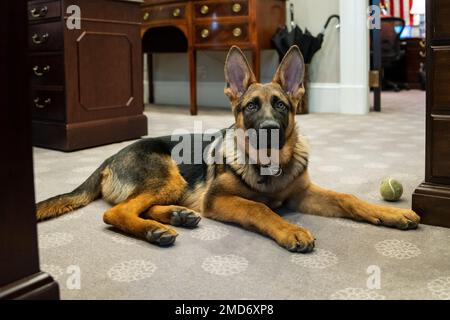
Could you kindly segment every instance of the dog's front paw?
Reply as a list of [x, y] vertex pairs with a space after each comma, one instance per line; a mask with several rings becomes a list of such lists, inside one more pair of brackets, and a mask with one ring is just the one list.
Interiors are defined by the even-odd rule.
[[311, 252], [314, 248], [315, 244], [314, 245], [315, 240], [314, 236], [307, 230], [293, 225], [287, 229], [280, 232], [276, 240], [279, 244], [287, 249], [292, 252], [296, 252], [305, 253]]
[[377, 215], [375, 223], [386, 226], [397, 228], [403, 230], [408, 230], [417, 228], [420, 221], [420, 217], [413, 211], [408, 209], [390, 208], [388, 210], [384, 211]]
[[157, 228], [150, 230], [146, 233], [146, 237], [149, 242], [152, 243], [156, 244], [160, 246], [168, 246], [172, 245], [175, 241], [178, 234], [175, 230], [168, 228]]
[[194, 211], [187, 209], [180, 209], [182, 210], [177, 210], [172, 212], [171, 223], [172, 225], [177, 226], [182, 226], [192, 228], [197, 226], [201, 219], [200, 215]]

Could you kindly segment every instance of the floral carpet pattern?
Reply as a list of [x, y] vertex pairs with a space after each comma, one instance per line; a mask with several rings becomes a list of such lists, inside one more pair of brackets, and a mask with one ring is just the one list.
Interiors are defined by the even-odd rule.
[[[56, 219], [38, 224], [41, 267], [59, 281], [62, 299], [450, 299], [450, 229], [422, 225], [416, 230], [407, 232], [340, 219], [331, 219], [284, 211], [278, 212], [288, 220], [309, 229], [317, 238], [315, 252], [306, 255], [289, 253], [271, 240], [234, 225], [203, 219], [195, 230], [176, 228], [180, 235], [173, 247], [161, 248], [120, 233], [103, 223], [102, 214], [110, 206], [100, 199], [84, 208]], [[308, 138], [311, 144], [310, 173], [316, 183], [338, 191], [352, 193], [370, 202], [383, 203], [378, 194], [379, 183], [385, 176], [393, 176], [404, 184], [404, 197], [393, 206], [410, 207], [412, 190], [422, 181], [424, 174], [424, 93], [416, 91], [398, 94], [390, 93], [383, 94], [383, 112], [361, 116], [353, 115], [315, 114], [297, 117], [299, 128]], [[37, 200], [70, 191], [78, 185], [105, 159], [132, 142], [125, 142], [70, 153], [34, 148], [35, 178]], [[186, 107], [148, 106], [147, 111], [150, 136], [166, 135], [177, 129], [193, 130], [195, 123], [201, 122], [203, 129], [228, 127], [233, 121], [228, 110], [200, 110], [200, 117], [190, 117]]]

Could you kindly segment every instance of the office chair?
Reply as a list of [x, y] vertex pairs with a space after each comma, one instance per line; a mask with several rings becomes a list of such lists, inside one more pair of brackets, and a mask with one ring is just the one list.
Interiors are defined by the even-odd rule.
[[402, 89], [410, 89], [406, 83], [397, 83], [391, 80], [386, 77], [386, 70], [394, 72], [400, 70], [406, 51], [401, 46], [400, 36], [405, 27], [405, 22], [402, 18], [396, 17], [381, 17], [381, 50], [383, 73], [383, 88], [386, 89], [392, 88], [396, 93]]

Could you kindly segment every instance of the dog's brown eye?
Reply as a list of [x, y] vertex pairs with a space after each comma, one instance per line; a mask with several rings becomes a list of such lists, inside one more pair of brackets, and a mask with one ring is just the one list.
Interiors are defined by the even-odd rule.
[[275, 107], [280, 110], [282, 111], [286, 110], [287, 107], [286, 106], [282, 101], [278, 101], [277, 103], [276, 101]]
[[258, 107], [255, 103], [251, 102], [246, 106], [246, 110], [250, 112], [256, 111], [258, 108]]

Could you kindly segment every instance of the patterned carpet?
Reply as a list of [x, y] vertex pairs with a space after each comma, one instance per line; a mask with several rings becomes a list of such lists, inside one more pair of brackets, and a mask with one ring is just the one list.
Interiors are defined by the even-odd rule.
[[[58, 219], [38, 224], [41, 266], [60, 282], [62, 298], [67, 299], [450, 299], [450, 230], [421, 225], [418, 230], [406, 232], [338, 219], [330, 219], [280, 211], [289, 220], [307, 228], [317, 237], [316, 250], [311, 255], [293, 254], [281, 248], [273, 241], [235, 226], [204, 219], [196, 230], [177, 228], [180, 234], [174, 247], [160, 248], [116, 232], [102, 222], [102, 214], [109, 206], [101, 199], [82, 209]], [[378, 186], [384, 176], [393, 176], [403, 182], [405, 191], [403, 200], [394, 205], [401, 207], [410, 207], [412, 190], [421, 182], [424, 171], [424, 93], [416, 90], [401, 94], [387, 93], [383, 95], [385, 107], [382, 113], [374, 113], [364, 116], [317, 114], [298, 117], [299, 128], [311, 141], [312, 150], [310, 170], [313, 180], [326, 187], [355, 194], [367, 200], [379, 203]], [[130, 143], [125, 142], [71, 153], [65, 153], [36, 148], [34, 152], [37, 200], [60, 193], [70, 191], [85, 179], [104, 159]], [[202, 110], [199, 117], [188, 117], [187, 108], [150, 106], [148, 112], [150, 136], [166, 135], [178, 128], [192, 129], [195, 121], [201, 121], [204, 129], [225, 127], [233, 122], [228, 110]]]

